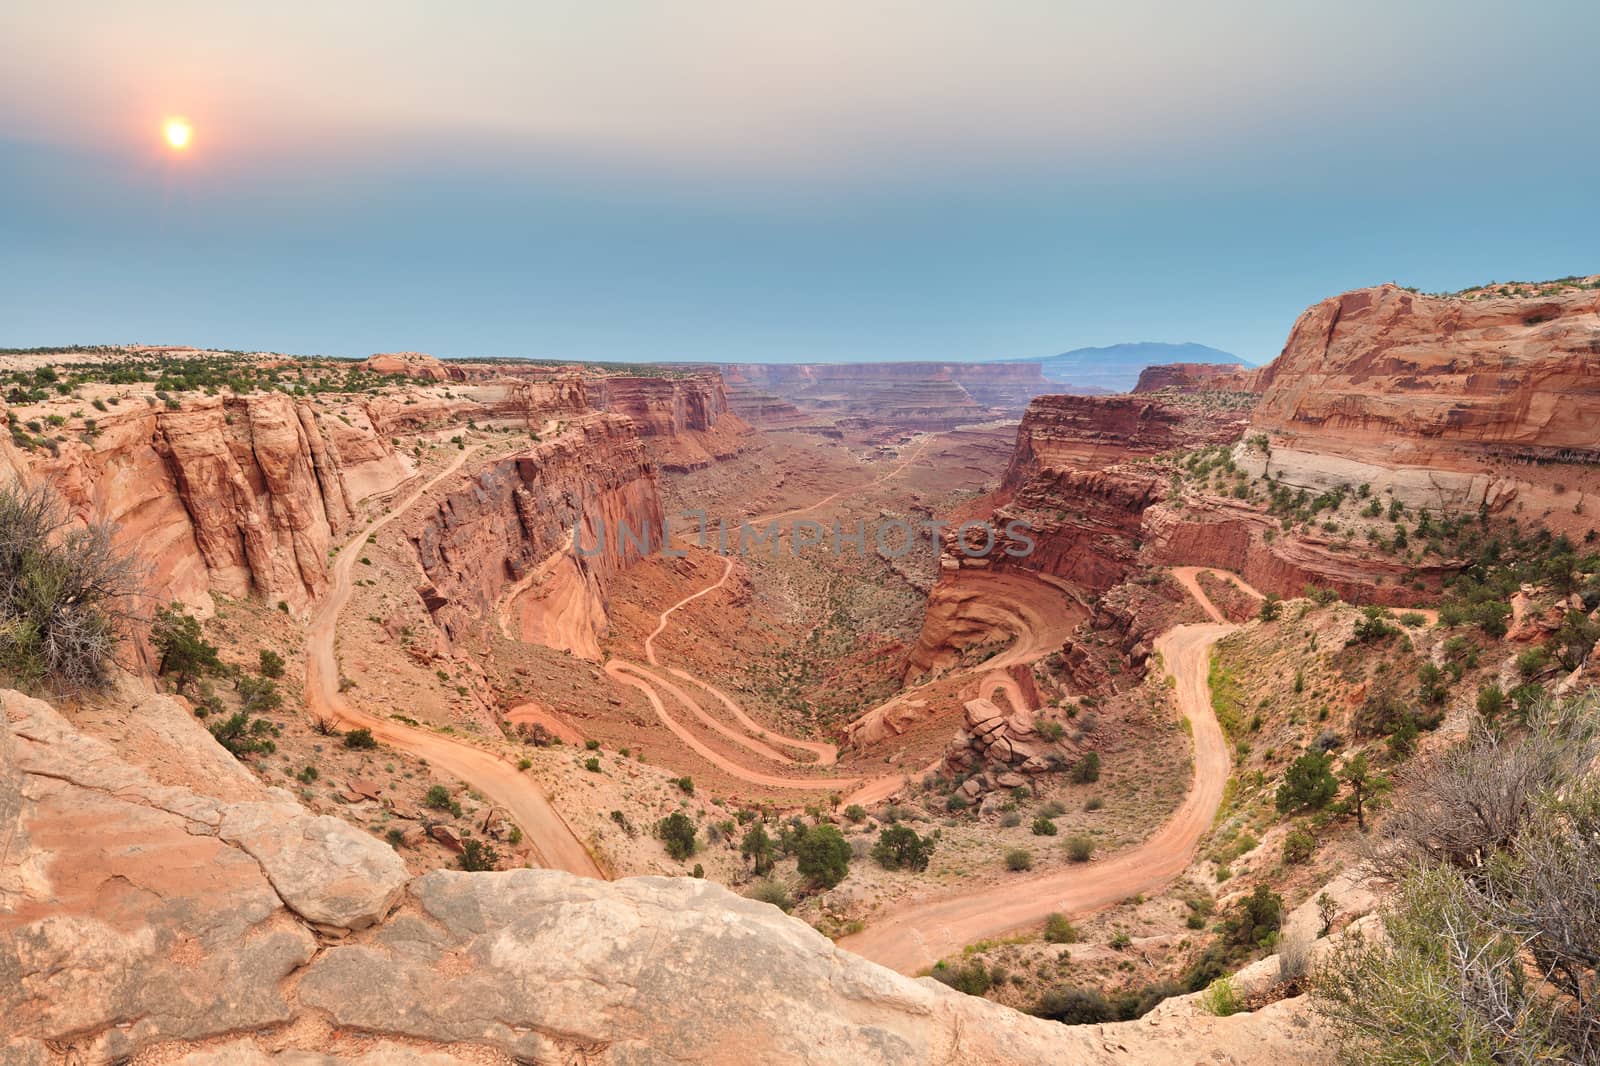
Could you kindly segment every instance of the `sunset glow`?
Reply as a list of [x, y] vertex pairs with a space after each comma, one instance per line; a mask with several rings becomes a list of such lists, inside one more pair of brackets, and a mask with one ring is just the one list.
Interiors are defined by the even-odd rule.
[[164, 132], [165, 140], [172, 149], [180, 152], [188, 148], [192, 135], [192, 127], [187, 121], [181, 118], [172, 118], [167, 120], [164, 126]]

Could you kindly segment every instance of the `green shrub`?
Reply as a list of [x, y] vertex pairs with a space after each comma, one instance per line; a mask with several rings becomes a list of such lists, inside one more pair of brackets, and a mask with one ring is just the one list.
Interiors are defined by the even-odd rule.
[[1040, 836], [1057, 836], [1058, 828], [1054, 821], [1041, 815], [1035, 818], [1031, 827], [1033, 835]]
[[675, 812], [658, 821], [656, 829], [656, 834], [672, 858], [682, 862], [696, 853], [698, 845], [694, 823], [682, 812]]
[[204, 640], [199, 622], [185, 612], [181, 605], [175, 602], [158, 611], [151, 630], [151, 641], [161, 656], [158, 669], [162, 675], [176, 675], [176, 685], [181, 692], [191, 680], [221, 673], [224, 669], [215, 646]]
[[463, 852], [458, 858], [458, 863], [463, 870], [471, 872], [479, 872], [495, 870], [501, 858], [494, 846], [475, 838], [468, 838], [463, 841]]
[[1286, 835], [1283, 847], [1283, 862], [1292, 865], [1305, 863], [1311, 858], [1316, 846], [1316, 838], [1310, 831], [1302, 827], [1296, 827]]
[[1085, 834], [1078, 834], [1066, 839], [1065, 848], [1068, 857], [1071, 861], [1079, 863], [1086, 862], [1091, 858], [1095, 847], [1093, 839]]
[[794, 900], [786, 887], [779, 882], [772, 880], [765, 880], [754, 884], [748, 893], [748, 898], [771, 904], [778, 907], [786, 913], [794, 908]]
[[921, 837], [908, 826], [897, 825], [882, 830], [871, 852], [871, 857], [886, 869], [908, 869], [921, 872], [928, 867], [936, 843], [930, 838]]
[[1338, 792], [1338, 783], [1331, 769], [1331, 757], [1323, 751], [1313, 750], [1302, 755], [1292, 763], [1276, 793], [1276, 807], [1281, 812], [1305, 809], [1317, 810], [1326, 806]]
[[992, 983], [990, 973], [981, 962], [974, 960], [958, 966], [952, 967], [942, 961], [936, 964], [930, 974], [934, 979], [958, 991], [975, 996], [981, 996], [989, 990]]
[[1058, 913], [1051, 913], [1045, 920], [1043, 936], [1045, 942], [1059, 944], [1068, 944], [1077, 943], [1080, 938], [1079, 931], [1065, 915]]
[[358, 750], [371, 750], [377, 748], [377, 742], [369, 728], [359, 728], [349, 731], [344, 735], [343, 742], [345, 747]]
[[259, 672], [264, 677], [274, 679], [282, 678], [285, 668], [285, 661], [281, 655], [269, 649], [261, 649], [259, 653]]
[[432, 809], [443, 810], [449, 810], [454, 802], [448, 788], [441, 784], [435, 784], [428, 789], [424, 797], [424, 805]]
[[1101, 768], [1101, 762], [1099, 754], [1091, 751], [1074, 765], [1071, 772], [1071, 780], [1075, 783], [1082, 784], [1093, 783], [1099, 780]]
[[1226, 1017], [1238, 1013], [1242, 1008], [1235, 983], [1231, 977], [1222, 977], [1213, 982], [1207, 989], [1202, 998], [1202, 1005], [1207, 1012], [1219, 1017]]
[[1033, 864], [1033, 856], [1030, 850], [1020, 848], [1007, 849], [1004, 855], [1004, 861], [1008, 870], [1015, 872], [1025, 871], [1031, 869]]
[[601, 772], [601, 763], [598, 757], [588, 757], [583, 764], [587, 772], [597, 773]]
[[848, 875], [851, 847], [836, 827], [824, 824], [808, 827], [800, 835], [795, 848], [799, 872], [813, 886], [832, 888]]
[[1117, 1020], [1117, 1013], [1099, 990], [1069, 986], [1052, 989], [1043, 994], [1030, 1011], [1036, 1016], [1071, 1025], [1097, 1024]]

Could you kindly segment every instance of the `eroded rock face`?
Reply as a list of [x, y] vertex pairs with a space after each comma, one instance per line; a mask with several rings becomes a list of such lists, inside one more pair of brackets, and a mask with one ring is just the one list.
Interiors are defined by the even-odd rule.
[[729, 410], [727, 390], [720, 374], [701, 373], [687, 376], [610, 376], [597, 379], [589, 390], [594, 401], [601, 409], [628, 416], [662, 469], [674, 471], [696, 470], [739, 453], [750, 426]]
[[1031, 475], [1043, 470], [1096, 470], [1132, 458], [1154, 455], [1181, 447], [1190, 448], [1239, 440], [1249, 420], [1244, 412], [1215, 412], [1147, 397], [1054, 395], [1038, 397], [1030, 404], [1020, 426], [1004, 485], [1014, 488], [1022, 486]]
[[1291, 485], [1313, 489], [1366, 482], [1376, 491], [1391, 489], [1405, 504], [1453, 511], [1500, 506], [1531, 488], [1583, 484], [1584, 470], [1600, 459], [1594, 426], [1600, 417], [1600, 292], [1587, 290], [1546, 297], [1486, 297], [1470, 299], [1424, 296], [1387, 285], [1333, 296], [1304, 312], [1295, 324], [1283, 352], [1262, 374], [1263, 393], [1250, 430], [1268, 435], [1271, 455], [1241, 448], [1239, 458], [1253, 472], [1268, 472]]
[[389, 491], [412, 474], [414, 468], [374, 427], [358, 404], [342, 409], [317, 408], [279, 393], [238, 397], [194, 397], [175, 408], [128, 406], [101, 417], [93, 441], [71, 440], [56, 456], [40, 455], [32, 471], [54, 483], [79, 519], [114, 522], [120, 540], [154, 563], [151, 592], [160, 600], [177, 599], [205, 613], [213, 590], [235, 597], [256, 593], [300, 607], [322, 592], [327, 582], [327, 551], [335, 536], [355, 524], [357, 503], [371, 495]]
[[435, 510], [408, 521], [418, 560], [429, 583], [424, 598], [435, 619], [453, 638], [466, 626], [491, 622], [509, 588], [508, 609], [523, 639], [598, 657], [598, 639], [606, 625], [606, 584], [611, 575], [660, 546], [664, 520], [654, 468], [628, 417], [607, 414], [586, 416], [555, 438], [536, 445], [527, 453], [487, 466], [462, 490], [447, 495]]
[[1186, 363], [1150, 365], [1141, 371], [1133, 392], [1139, 394], [1170, 390], [1185, 393], [1210, 391], [1249, 393], [1259, 392], [1260, 370], [1234, 364]]
[[[139, 1055], [196, 1066], [447, 1066], [497, 1053], [524, 1061], [602, 1064], [828, 1064], [958, 1062], [980, 1066], [1227, 1061], [1250, 1065], [1326, 1058], [1293, 1022], [1304, 1008], [1292, 1002], [1228, 1019], [1168, 1014], [1123, 1026], [1065, 1027], [889, 971], [845, 952], [803, 923], [700, 879], [651, 877], [607, 883], [550, 871], [426, 874], [405, 887], [376, 876], [359, 909], [373, 923], [326, 943], [307, 927], [313, 910], [291, 902], [284, 862], [302, 884], [341, 885], [355, 869], [381, 868], [387, 846], [340, 822], [326, 828], [287, 799], [234, 803], [154, 780], [40, 702], [4, 691], [0, 755], [0, 1061], [98, 1066]], [[276, 851], [262, 843], [287, 833], [318, 843]], [[150, 706], [150, 714], [184, 713], [170, 701]]]
[[417, 352], [376, 353], [363, 362], [363, 368], [374, 373], [404, 376], [432, 381], [465, 380], [465, 374], [459, 369], [443, 363], [434, 356]]

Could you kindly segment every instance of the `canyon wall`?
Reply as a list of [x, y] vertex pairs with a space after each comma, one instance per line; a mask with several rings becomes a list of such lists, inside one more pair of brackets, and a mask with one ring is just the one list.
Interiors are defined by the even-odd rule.
[[704, 467], [737, 454], [750, 427], [729, 409], [728, 392], [720, 374], [701, 373], [683, 377], [618, 375], [595, 378], [588, 384], [591, 401], [599, 408], [629, 417], [662, 469], [680, 472]]
[[110, 522], [118, 527], [118, 539], [154, 565], [149, 588], [159, 602], [176, 599], [203, 613], [210, 611], [212, 591], [239, 598], [254, 593], [302, 607], [326, 588], [328, 553], [336, 535], [353, 526], [359, 501], [390, 490], [414, 473], [412, 465], [371, 422], [359, 404], [323, 405], [275, 393], [240, 397], [193, 397], [174, 407], [127, 404], [98, 418], [92, 438], [66, 440], [55, 454], [36, 450], [28, 459], [33, 473], [54, 483], [77, 519]]
[[1376, 491], [1390, 491], [1406, 505], [1444, 510], [1503, 509], [1515, 501], [1555, 525], [1589, 492], [1595, 491], [1600, 448], [1594, 428], [1600, 416], [1600, 290], [1575, 289], [1548, 296], [1433, 297], [1385, 285], [1328, 298], [1300, 315], [1279, 358], [1261, 372], [1262, 396], [1250, 430], [1268, 437], [1270, 454], [1240, 448], [1239, 461], [1254, 473], [1267, 473], [1289, 485], [1314, 489], [1367, 482]]
[[599, 639], [606, 627], [607, 580], [622, 567], [660, 547], [664, 518], [653, 465], [631, 419], [619, 415], [591, 414], [572, 421], [558, 436], [534, 445], [529, 451], [482, 467], [461, 489], [448, 493], [434, 510], [408, 519], [408, 532], [427, 583], [418, 591], [436, 622], [453, 638], [503, 612], [512, 619], [519, 638], [599, 658]]
[[1243, 412], [1216, 411], [1164, 402], [1153, 397], [1052, 395], [1036, 397], [1029, 405], [1019, 428], [1015, 449], [1004, 482], [1007, 487], [1018, 487], [1039, 470], [1095, 470], [1135, 457], [1154, 455], [1181, 447], [1192, 447], [1238, 440], [1249, 420]]

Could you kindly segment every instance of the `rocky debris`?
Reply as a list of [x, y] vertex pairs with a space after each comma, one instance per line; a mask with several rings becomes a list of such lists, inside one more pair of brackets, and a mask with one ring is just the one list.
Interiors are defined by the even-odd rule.
[[[694, 1063], [917, 1064], [956, 1061], [973, 1066], [1209, 1061], [1257, 1064], [1328, 1059], [1301, 1028], [1304, 1006], [1292, 1001], [1227, 1020], [1195, 1015], [1079, 1029], [1033, 1018], [927, 980], [909, 979], [850, 955], [802, 922], [701, 879], [648, 877], [610, 883], [533, 870], [472, 874], [438, 871], [410, 881], [392, 914], [383, 845], [344, 825], [277, 803], [230, 803], [151, 779], [38, 701], [5, 692], [0, 762], [0, 1062], [96, 1066], [138, 1057], [193, 1066], [446, 1066], [500, 1055], [518, 1060], [642, 1066]], [[324, 947], [307, 926], [337, 885], [383, 878], [338, 916], [354, 930]]]
[[436, 841], [455, 853], [462, 853], [464, 849], [463, 839], [459, 831], [453, 827], [445, 824], [435, 824], [428, 828], [428, 834]]
[[981, 697], [966, 701], [964, 708], [964, 727], [956, 733], [944, 755], [944, 765], [952, 774], [973, 773], [958, 790], [967, 800], [975, 800], [986, 791], [1019, 787], [1027, 784], [1027, 776], [1044, 773], [1065, 763], [1077, 752], [1077, 745], [1065, 739], [1053, 743], [1040, 736], [1031, 715], [1018, 712], [1008, 716], [991, 701]]

